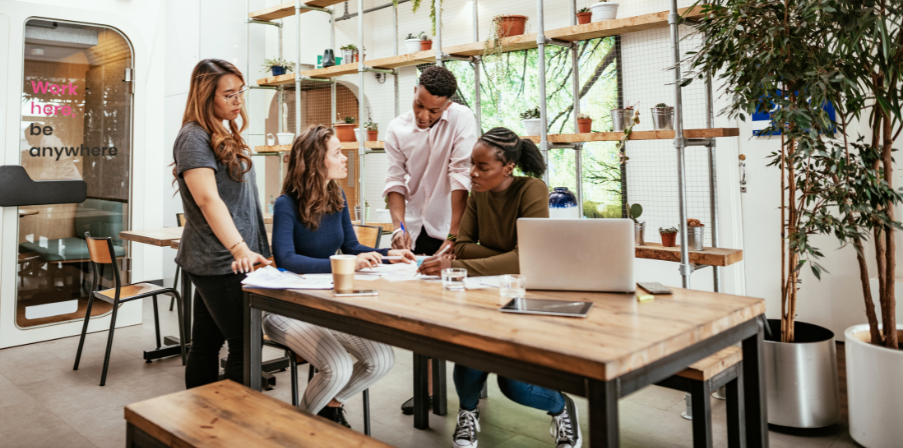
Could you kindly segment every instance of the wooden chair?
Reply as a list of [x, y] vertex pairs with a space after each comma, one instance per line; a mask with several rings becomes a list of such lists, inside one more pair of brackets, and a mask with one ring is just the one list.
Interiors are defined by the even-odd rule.
[[382, 234], [382, 226], [354, 225], [353, 226], [355, 233], [360, 244], [370, 247], [378, 249]]
[[692, 408], [693, 446], [697, 448], [711, 448], [713, 443], [712, 438], [711, 408], [710, 395], [721, 386], [726, 386], [727, 395], [726, 399], [728, 432], [728, 447], [733, 448], [742, 446], [742, 405], [740, 391], [742, 387], [742, 352], [740, 348], [731, 346], [693, 364], [683, 371], [659, 383], [657, 385], [690, 393], [691, 402], [688, 406], [688, 411]]
[[124, 411], [127, 424], [127, 446], [137, 448], [163, 447], [274, 448], [287, 447], [308, 448], [331, 447], [391, 448], [382, 442], [294, 408], [286, 403], [231, 381], [222, 381], [128, 405]]
[[[118, 309], [120, 304], [153, 296], [156, 338], [157, 348], [162, 348], [157, 301], [157, 295], [169, 295], [181, 303], [181, 298], [175, 289], [162, 287], [147, 283], [139, 283], [122, 286], [119, 271], [116, 262], [114, 246], [111, 237], [99, 238], [94, 238], [86, 231], [85, 238], [94, 274], [93, 282], [73, 369], [78, 370], [82, 350], [91, 315], [91, 310], [95, 298], [108, 302], [113, 305], [109, 332], [101, 377], [100, 386], [104, 386], [108, 369]], [[110, 289], [98, 290], [99, 279], [98, 265], [111, 264], [114, 275], [115, 287]], [[179, 311], [179, 326], [182, 362], [184, 366], [186, 360], [181, 305]]]
[[[180, 274], [180, 267], [177, 263], [172, 288], [177, 290]], [[184, 227], [186, 220], [184, 213], [176, 213], [177, 223], [178, 227]], [[173, 297], [170, 304], [169, 311], [172, 312], [175, 304], [175, 300]]]
[[[298, 407], [300, 403], [298, 375], [298, 365], [301, 364], [309, 363], [286, 346], [270, 339], [267, 335], [263, 335], [263, 344], [283, 351], [289, 362], [291, 382], [292, 405]], [[364, 434], [370, 436], [370, 418], [369, 389], [363, 391], [364, 425]], [[309, 364], [308, 382], [312, 379], [316, 372], [316, 368]], [[254, 271], [265, 266], [261, 264], [253, 267]], [[273, 256], [267, 259], [273, 263], [272, 266], [275, 266]]]

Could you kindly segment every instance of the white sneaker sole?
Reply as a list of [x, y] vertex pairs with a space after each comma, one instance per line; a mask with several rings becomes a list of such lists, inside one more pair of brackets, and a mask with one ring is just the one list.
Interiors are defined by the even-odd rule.
[[478, 442], [476, 440], [471, 443], [472, 442], [464, 442], [467, 444], [459, 444], [458, 441], [453, 441], [453, 447], [456, 448], [477, 448]]

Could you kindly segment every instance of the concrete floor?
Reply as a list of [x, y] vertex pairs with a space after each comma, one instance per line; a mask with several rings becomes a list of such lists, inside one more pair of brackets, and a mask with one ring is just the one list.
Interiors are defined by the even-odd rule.
[[[88, 447], [119, 448], [125, 445], [124, 405], [184, 389], [184, 368], [178, 358], [160, 360], [148, 365], [141, 360], [143, 351], [155, 346], [152, 303], [147, 299], [144, 304], [144, 324], [117, 330], [106, 387], [98, 387], [107, 332], [95, 333], [87, 336], [80, 370], [71, 370], [79, 338], [74, 337], [0, 350], [0, 446], [14, 448]], [[372, 436], [396, 447], [450, 447], [458, 404], [453, 385], [449, 384], [449, 416], [430, 415], [430, 430], [421, 431], [413, 428], [413, 417], [400, 414], [399, 405], [412, 396], [412, 354], [396, 348], [396, 367], [371, 389]], [[691, 423], [679, 415], [684, 409], [684, 393], [652, 386], [620, 400], [621, 445], [625, 447], [650, 447], [671, 448], [692, 446]], [[551, 447], [553, 442], [549, 433], [550, 417], [543, 412], [517, 405], [503, 397], [491, 375], [488, 399], [481, 402], [480, 448]], [[838, 425], [821, 430], [803, 431], [772, 427], [770, 434], [771, 447], [841, 448], [860, 446], [853, 442], [846, 427]], [[715, 447], [726, 447], [725, 405], [723, 401], [713, 399], [713, 419]], [[289, 372], [276, 373], [278, 387], [266, 393], [281, 400], [290, 401]], [[355, 430], [362, 431], [362, 408], [360, 396], [346, 404], [349, 420]], [[177, 335], [176, 313], [161, 310], [163, 335]], [[577, 397], [581, 423], [586, 429], [586, 402]], [[306, 386], [306, 366], [301, 370], [301, 387]], [[279, 353], [268, 348], [264, 357], [277, 357]], [[452, 366], [449, 362], [449, 382]]]

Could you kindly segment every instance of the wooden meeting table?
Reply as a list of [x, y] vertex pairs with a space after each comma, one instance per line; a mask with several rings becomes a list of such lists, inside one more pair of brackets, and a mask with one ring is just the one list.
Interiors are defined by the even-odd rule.
[[334, 297], [332, 290], [281, 290], [245, 289], [244, 383], [260, 391], [260, 376], [250, 374], [261, 367], [262, 311], [266, 311], [421, 353], [415, 368], [415, 428], [428, 428], [427, 383], [419, 373], [427, 370], [427, 357], [448, 360], [499, 375], [588, 398], [589, 427], [584, 429], [591, 447], [619, 447], [618, 399], [676, 374], [693, 363], [735, 343], [742, 343], [743, 358], [739, 396], [742, 402], [736, 419], [749, 447], [768, 447], [763, 354], [763, 314], [766, 306], [762, 299], [675, 288], [672, 296], [658, 296], [651, 302], [638, 302], [633, 294], [540, 291], [528, 290], [527, 298], [595, 302], [586, 319], [500, 313], [501, 302], [498, 288], [461, 291], [445, 291], [440, 283], [427, 281], [390, 282], [381, 279], [366, 284], [379, 292], [378, 296]]

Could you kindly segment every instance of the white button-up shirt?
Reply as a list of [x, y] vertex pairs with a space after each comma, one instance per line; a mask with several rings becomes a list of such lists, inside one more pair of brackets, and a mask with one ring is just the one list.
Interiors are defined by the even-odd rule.
[[397, 192], [405, 196], [406, 204], [404, 225], [414, 242], [424, 228], [429, 236], [444, 240], [449, 232], [452, 215], [451, 204], [451, 192], [455, 190], [470, 190], [471, 184], [469, 173], [471, 165], [471, 154], [478, 137], [475, 117], [470, 109], [453, 102], [433, 126], [427, 129], [419, 129], [412, 110], [391, 121], [385, 140], [385, 150], [388, 157], [388, 168], [384, 196], [391, 192]]

